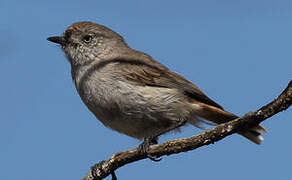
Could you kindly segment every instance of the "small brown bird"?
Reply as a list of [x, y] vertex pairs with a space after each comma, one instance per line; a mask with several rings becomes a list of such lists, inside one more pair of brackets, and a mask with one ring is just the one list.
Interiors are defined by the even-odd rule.
[[[72, 77], [82, 100], [93, 114], [106, 126], [112, 129], [132, 137], [145, 140], [141, 146], [146, 152], [150, 143], [157, 143], [157, 137], [163, 134], [176, 129], [186, 124], [190, 124], [197, 126], [206, 120], [216, 124], [226, 123], [238, 117], [237, 116], [224, 110], [221, 106], [205, 95], [197, 86], [153, 59], [152, 57], [142, 52], [133, 49], [129, 47], [121, 36], [115, 32], [104, 26], [89, 22], [79, 22], [69, 26], [62, 36], [50, 37], [47, 40], [60, 44], [68, 59], [71, 65]], [[263, 139], [261, 133], [267, 131], [261, 126], [252, 128], [239, 133], [256, 144], [260, 144]]]

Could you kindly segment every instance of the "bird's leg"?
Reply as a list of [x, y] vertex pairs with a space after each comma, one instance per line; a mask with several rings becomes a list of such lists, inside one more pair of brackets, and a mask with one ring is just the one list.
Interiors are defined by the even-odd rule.
[[[96, 164], [91, 167], [91, 173], [93, 178], [95, 178], [92, 180], [102, 180], [101, 176], [100, 178], [99, 175], [95, 172], [100, 171], [102, 170], [102, 165], [106, 162], [104, 161], [100, 161], [100, 162]], [[114, 171], [110, 174], [112, 175], [112, 180], [117, 180], [117, 178]]]
[[157, 162], [161, 160], [161, 158], [159, 158], [152, 156], [148, 153], [149, 148], [151, 145], [158, 144], [157, 139], [159, 137], [155, 136], [151, 136], [149, 137], [145, 137], [143, 141], [138, 147], [138, 149], [139, 153], [144, 154], [146, 154], [149, 159], [155, 162]]
[[179, 121], [179, 123], [175, 124], [174, 125], [167, 128], [162, 131], [159, 132], [155, 134], [148, 137], [145, 137], [143, 142], [138, 146], [138, 149], [139, 153], [144, 154], [151, 160], [155, 162], [158, 162], [163, 159], [162, 158], [154, 157], [156, 156], [151, 156], [148, 152], [150, 146], [153, 145], [158, 144], [158, 142], [157, 140], [159, 136], [165, 133], [175, 129], [185, 124], [187, 122], [185, 121]]

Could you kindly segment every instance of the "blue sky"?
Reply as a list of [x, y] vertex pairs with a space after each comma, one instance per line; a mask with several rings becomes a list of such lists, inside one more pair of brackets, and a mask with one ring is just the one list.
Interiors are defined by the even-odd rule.
[[[193, 82], [229, 111], [239, 115], [258, 108], [276, 98], [292, 78], [292, 35], [292, 2], [287, 0], [229, 1], [225, 0], [195, 1], [157, 1], [153, 0], [143, 1], [139, 0], [119, 1], [108, 0], [104, 1], [55, 1], [32, 1], [0, 0], [0, 80], [1, 84], [0, 103], [0, 179], [12, 180], [17, 179], [33, 180], [70, 179], [79, 179], [88, 172], [89, 167], [100, 160], [106, 159], [116, 152], [129, 149], [139, 145], [139, 141], [105, 128], [89, 111], [81, 101], [71, 80], [69, 64], [58, 46], [47, 41], [46, 38], [53, 35], [59, 35], [72, 23], [79, 21], [91, 21], [108, 26], [121, 34], [131, 47], [145, 52]], [[149, 160], [143, 160], [120, 168], [116, 173], [119, 179], [139, 179], [143, 180], [154, 179], [236, 179], [240, 180], [251, 179], [291, 179], [292, 143], [290, 134], [292, 125], [292, 111], [290, 110], [276, 115], [263, 123], [269, 132], [262, 145], [258, 146], [237, 135], [233, 135], [215, 144], [189, 152], [166, 157], [159, 163], [154, 163]], [[202, 131], [189, 126], [184, 128], [181, 134], [169, 134], [161, 137], [160, 141], [193, 135]]]

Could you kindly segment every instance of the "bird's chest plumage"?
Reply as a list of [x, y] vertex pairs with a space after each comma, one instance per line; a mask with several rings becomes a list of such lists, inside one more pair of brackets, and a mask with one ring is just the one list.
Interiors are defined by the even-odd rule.
[[115, 115], [120, 113], [119, 107], [117, 103], [120, 97], [118, 96], [113, 97], [113, 95], [118, 94], [115, 91], [118, 89], [122, 89], [116, 84], [111, 83], [106, 74], [100, 75], [98, 71], [89, 73], [90, 69], [88, 69], [83, 72], [79, 72], [79, 77], [75, 78], [75, 84], [78, 92], [81, 98], [86, 105], [97, 117], [100, 120], [106, 125], [109, 126], [109, 122], [114, 120]]
[[143, 138], [163, 129], [167, 128], [184, 116], [180, 113], [176, 112], [178, 108], [177, 106], [181, 105], [181, 96], [172, 89], [143, 86], [138, 86], [130, 83], [114, 75], [114, 72], [106, 71], [100, 71], [96, 70], [88, 73], [89, 69], [79, 72], [79, 77], [75, 78], [75, 84], [79, 94], [86, 105], [103, 124], [117, 131], [136, 138]]

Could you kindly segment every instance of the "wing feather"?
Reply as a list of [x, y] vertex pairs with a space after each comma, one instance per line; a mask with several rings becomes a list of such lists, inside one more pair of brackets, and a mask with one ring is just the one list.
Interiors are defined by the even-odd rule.
[[198, 101], [223, 109], [222, 107], [207, 96], [195, 85], [180, 75], [176, 73], [171, 71], [167, 68], [161, 64], [151, 58], [147, 56], [143, 58], [138, 60], [134, 58], [132, 59], [128, 56], [124, 58], [122, 57], [113, 60], [119, 64], [119, 69], [121, 70], [124, 77], [126, 79], [132, 83], [143, 86], [153, 86], [165, 88], [174, 88], [179, 90], [183, 92], [187, 96], [191, 99]]

